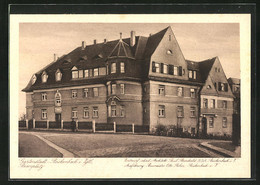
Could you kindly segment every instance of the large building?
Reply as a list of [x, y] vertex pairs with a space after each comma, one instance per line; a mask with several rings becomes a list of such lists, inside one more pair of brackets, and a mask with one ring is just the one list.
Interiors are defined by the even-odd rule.
[[157, 124], [174, 125], [179, 129], [195, 134], [199, 132], [216, 135], [232, 135], [233, 95], [228, 84], [226, 77], [218, 57], [199, 62], [185, 60], [171, 27], [167, 28], [148, 37], [136, 36], [134, 30], [130, 34], [130, 38], [123, 38], [121, 33], [119, 40], [109, 41], [105, 40], [101, 43], [97, 43], [95, 39], [92, 45], [86, 45], [84, 41], [81, 46], [59, 58], [43, 69], [33, 75], [27, 87], [22, 90], [26, 93], [26, 108], [27, 119], [56, 121], [58, 123], [62, 120], [68, 121], [75, 119], [82, 121], [89, 121], [94, 120], [101, 123], [107, 123], [149, 125], [152, 132]]

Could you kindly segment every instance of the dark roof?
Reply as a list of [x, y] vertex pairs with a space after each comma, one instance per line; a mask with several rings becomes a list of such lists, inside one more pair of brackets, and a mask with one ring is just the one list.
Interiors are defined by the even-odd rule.
[[213, 65], [217, 57], [213, 57], [213, 58], [202, 61], [199, 62], [199, 70], [204, 72], [201, 73], [201, 81], [204, 82], [205, 82]]
[[199, 71], [200, 69], [200, 67], [199, 62], [192, 61], [190, 60], [186, 60], [188, 70], [194, 70]]
[[240, 79], [236, 78], [231, 78], [231, 76], [228, 80], [229, 84], [235, 84], [240, 85]]

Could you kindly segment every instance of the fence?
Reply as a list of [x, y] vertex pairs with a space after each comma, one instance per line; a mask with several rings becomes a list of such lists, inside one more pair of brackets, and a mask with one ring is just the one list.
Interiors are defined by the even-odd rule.
[[[143, 133], [147, 132], [148, 134], [149, 132], [149, 125], [137, 125], [133, 124], [121, 125], [117, 125], [116, 122], [112, 123], [95, 123], [95, 119], [91, 122], [80, 122], [76, 121], [76, 130], [80, 131], [81, 130], [90, 130], [95, 133], [95, 132], [102, 131], [113, 131], [114, 133], [119, 132]], [[62, 130], [65, 129], [65, 130], [74, 128], [71, 121], [60, 121], [62, 122], [48, 121], [49, 120], [43, 121], [27, 120], [25, 121], [19, 121], [19, 128], [24, 129], [24, 128], [31, 129], [47, 129], [45, 130], [52, 129], [58, 129]]]

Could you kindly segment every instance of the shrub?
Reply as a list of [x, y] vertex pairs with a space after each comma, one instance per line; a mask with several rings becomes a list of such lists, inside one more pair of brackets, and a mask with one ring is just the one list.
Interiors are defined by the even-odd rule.
[[161, 136], [166, 136], [167, 132], [167, 129], [165, 125], [159, 124], [157, 125], [156, 125], [155, 129], [156, 127], [155, 134]]

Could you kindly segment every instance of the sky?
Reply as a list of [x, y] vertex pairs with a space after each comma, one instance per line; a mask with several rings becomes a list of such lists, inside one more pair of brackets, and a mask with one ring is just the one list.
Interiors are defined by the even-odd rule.
[[93, 40], [96, 39], [97, 43], [102, 42], [107, 38], [108, 41], [118, 39], [121, 31], [123, 39], [124, 38], [130, 37], [130, 31], [135, 31], [137, 36], [149, 36], [150, 33], [154, 34], [162, 30], [168, 26], [171, 26], [177, 40], [185, 58], [190, 60], [199, 61], [211, 58], [218, 56], [227, 77], [240, 78], [240, 46], [239, 23], [160, 23], [76, 23], [20, 23], [19, 28], [19, 113], [20, 115], [26, 112], [25, 108], [26, 104], [25, 93], [21, 91], [28, 83], [32, 76], [34, 74], [53, 61], [54, 57], [54, 53], [59, 57], [70, 52], [81, 45], [82, 41], [85, 41], [87, 45], [93, 44]]

